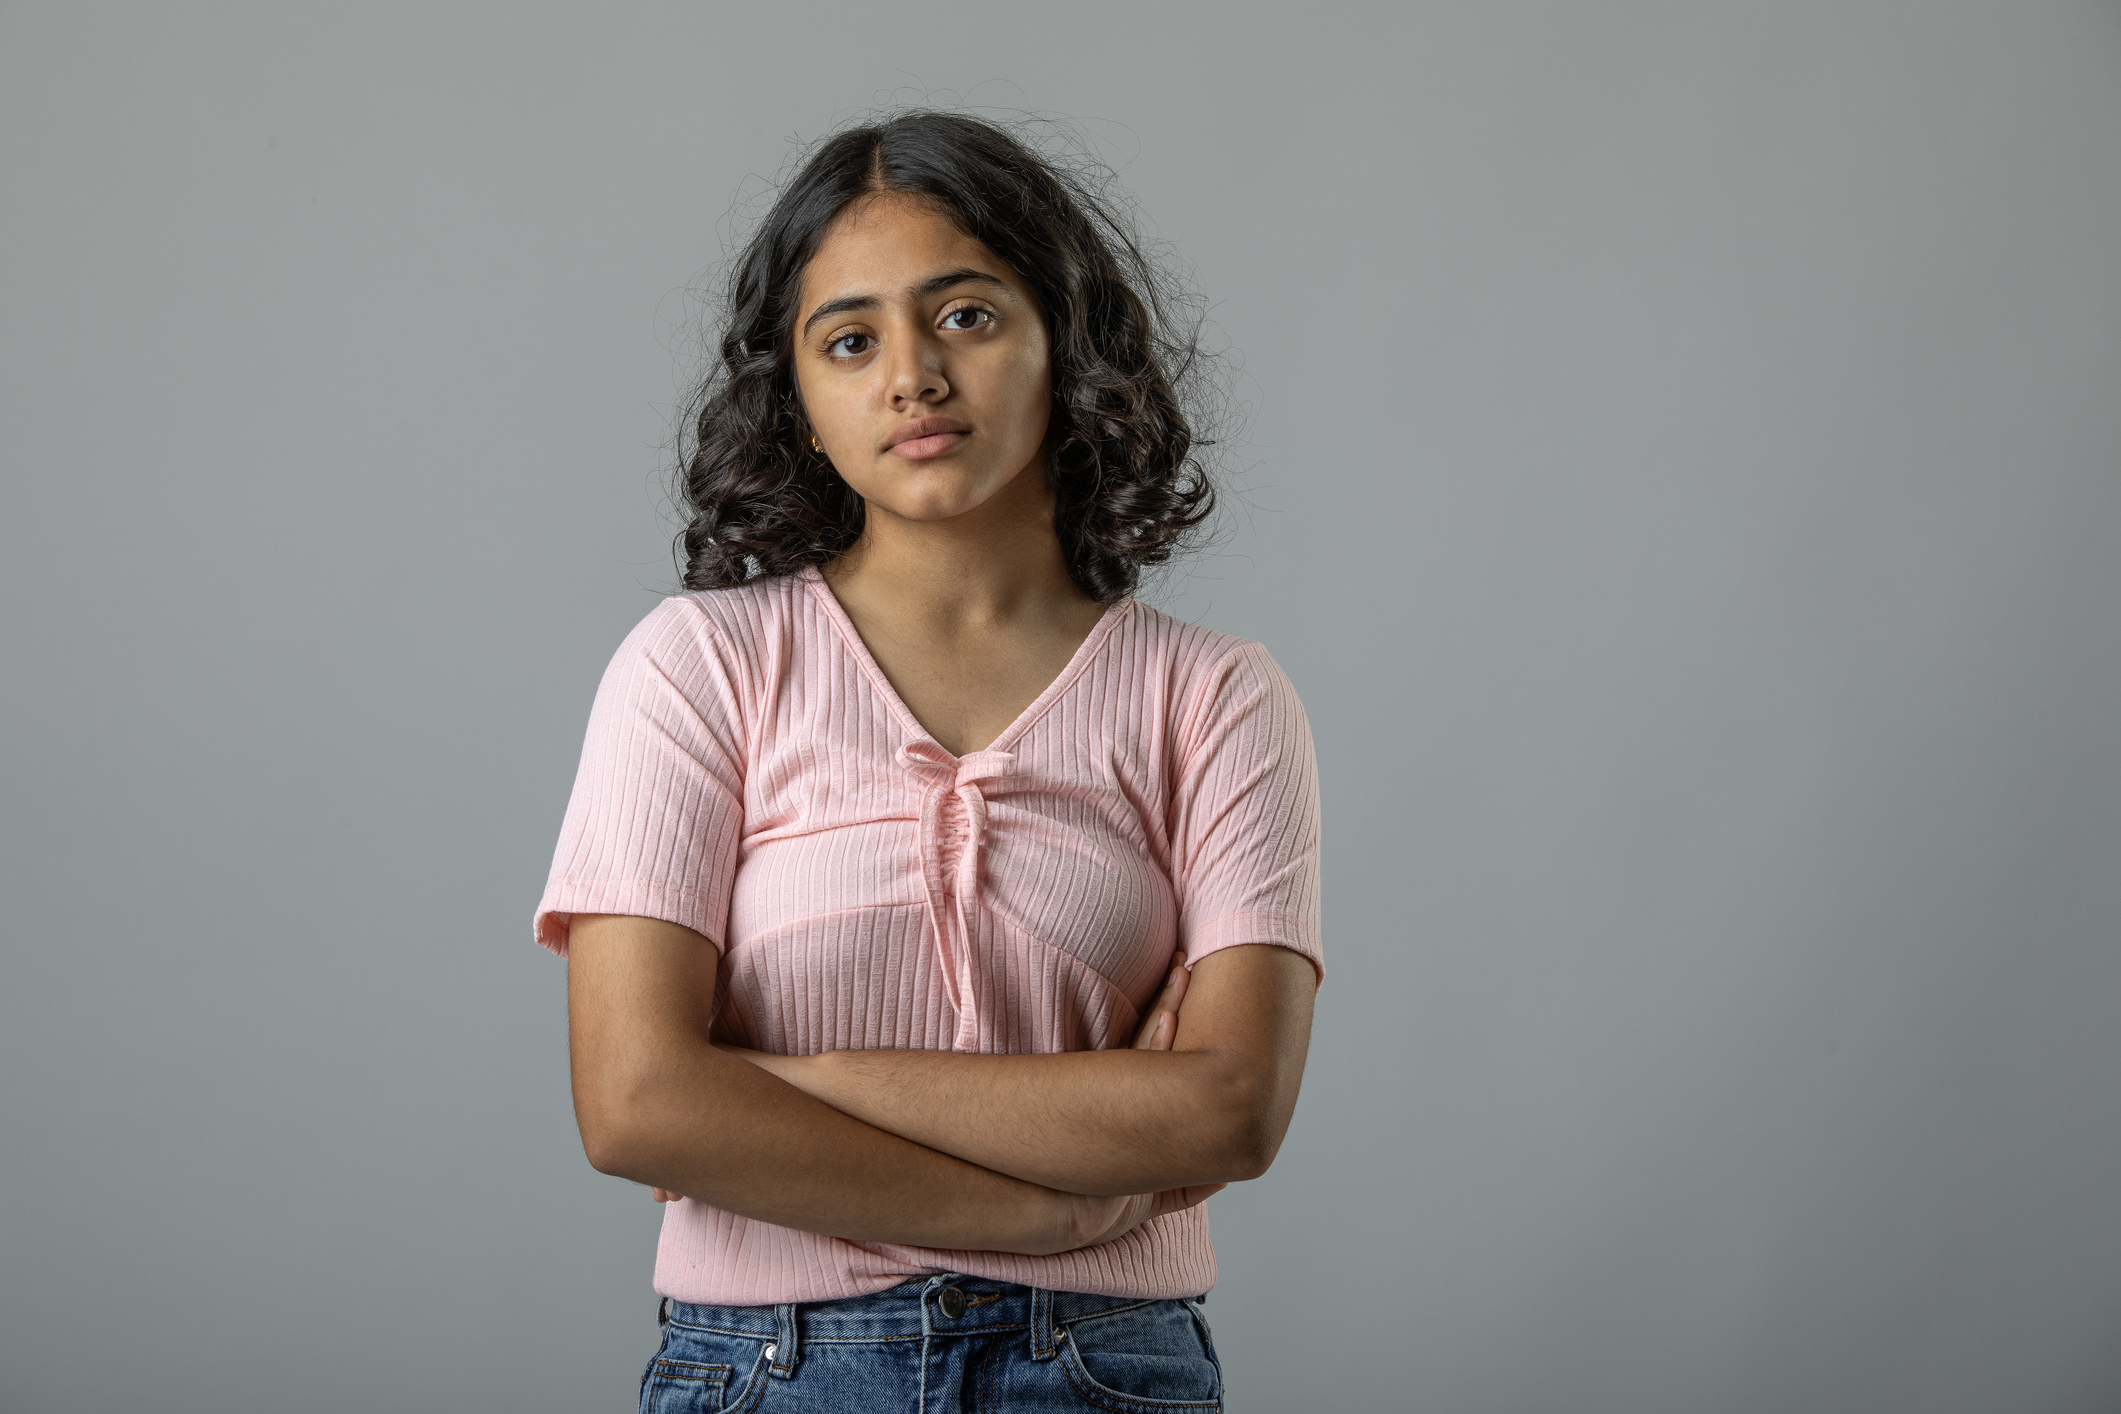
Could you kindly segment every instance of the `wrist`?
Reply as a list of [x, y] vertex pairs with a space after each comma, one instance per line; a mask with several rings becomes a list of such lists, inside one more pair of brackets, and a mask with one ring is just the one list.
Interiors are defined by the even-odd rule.
[[1090, 1202], [1081, 1196], [1043, 1188], [1035, 1240], [1036, 1249], [1028, 1255], [1047, 1256], [1074, 1250], [1089, 1244], [1093, 1235], [1090, 1231]]
[[1007, 1189], [1001, 1196], [1002, 1211], [997, 1216], [992, 1239], [983, 1244], [994, 1250], [1029, 1256], [1050, 1256], [1083, 1244], [1074, 1234], [1080, 1225], [1072, 1196], [1048, 1188], [996, 1175]]

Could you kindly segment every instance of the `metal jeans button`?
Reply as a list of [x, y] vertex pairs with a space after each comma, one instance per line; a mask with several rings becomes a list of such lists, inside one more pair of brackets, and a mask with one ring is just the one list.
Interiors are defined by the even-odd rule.
[[963, 1314], [966, 1303], [964, 1293], [958, 1288], [952, 1286], [943, 1288], [938, 1297], [938, 1303], [945, 1317], [954, 1320]]

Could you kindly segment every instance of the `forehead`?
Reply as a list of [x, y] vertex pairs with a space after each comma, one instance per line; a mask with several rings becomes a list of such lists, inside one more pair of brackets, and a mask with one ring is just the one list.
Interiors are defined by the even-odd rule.
[[901, 296], [927, 278], [950, 269], [975, 269], [998, 278], [1020, 295], [1030, 297], [1028, 286], [989, 247], [966, 232], [933, 204], [903, 193], [882, 193], [853, 202], [835, 217], [802, 275], [800, 301], [805, 308], [819, 301], [852, 295]]

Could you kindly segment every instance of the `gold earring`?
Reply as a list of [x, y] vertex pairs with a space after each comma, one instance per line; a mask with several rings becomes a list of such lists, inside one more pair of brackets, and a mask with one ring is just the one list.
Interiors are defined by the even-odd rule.
[[814, 452], [822, 454], [823, 450], [819, 439], [813, 434], [810, 439], [810, 442]]

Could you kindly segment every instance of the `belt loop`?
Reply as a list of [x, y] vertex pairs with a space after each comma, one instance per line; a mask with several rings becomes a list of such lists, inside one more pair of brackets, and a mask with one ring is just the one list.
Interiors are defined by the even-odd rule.
[[1056, 1352], [1055, 1333], [1052, 1306], [1052, 1292], [1046, 1289], [1033, 1287], [1031, 1296], [1030, 1315], [1032, 1357], [1034, 1361], [1052, 1360]]
[[791, 1378], [800, 1359], [797, 1308], [796, 1304], [788, 1303], [776, 1306], [779, 1329], [771, 1372], [773, 1376], [784, 1379]]
[[667, 1324], [670, 1299], [667, 1295], [659, 1298], [658, 1313], [658, 1322], [659, 1326]]

